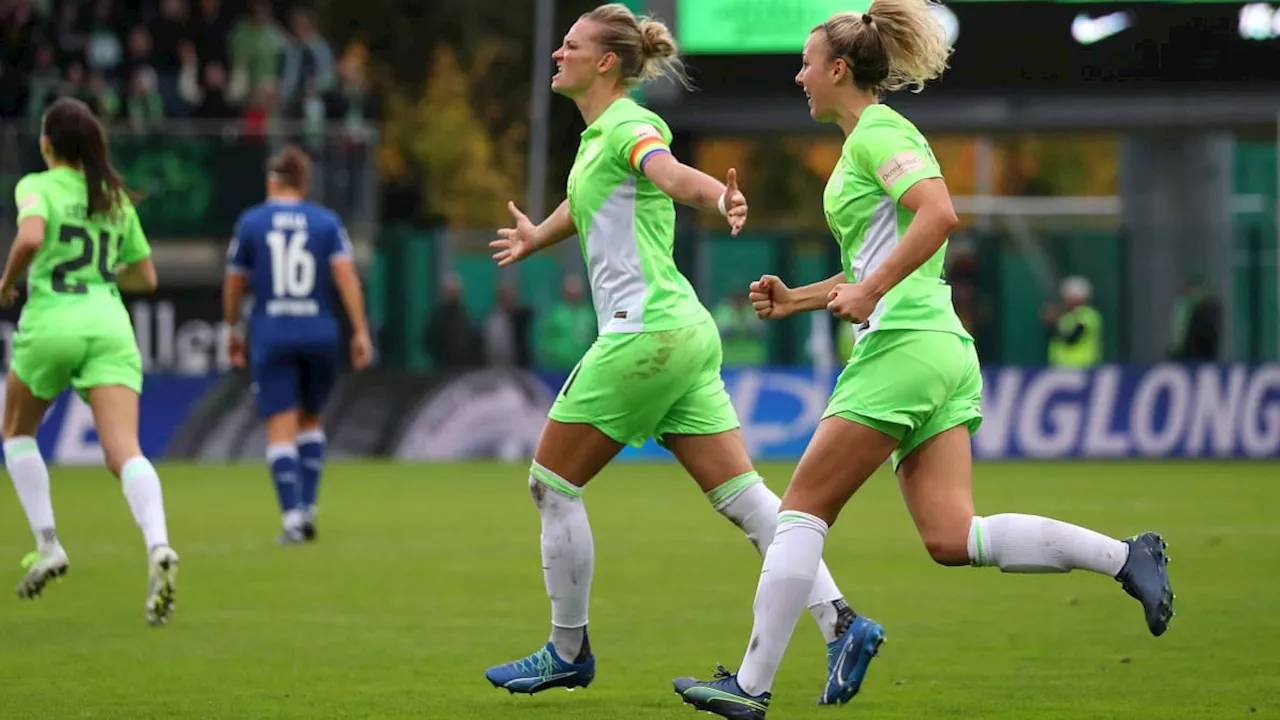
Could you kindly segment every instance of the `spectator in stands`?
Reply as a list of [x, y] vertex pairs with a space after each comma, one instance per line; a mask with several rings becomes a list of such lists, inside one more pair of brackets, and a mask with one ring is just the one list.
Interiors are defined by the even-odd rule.
[[228, 37], [230, 25], [223, 13], [221, 0], [199, 0], [199, 8], [191, 37], [196, 43], [198, 54], [204, 64], [217, 62], [225, 68], [229, 66]]
[[1100, 313], [1090, 305], [1092, 294], [1092, 284], [1084, 277], [1074, 276], [1063, 280], [1060, 287], [1062, 308], [1048, 307], [1044, 317], [1049, 338], [1048, 349], [1049, 364], [1053, 367], [1083, 369], [1095, 366], [1102, 361], [1102, 321]]
[[81, 24], [80, 7], [79, 3], [66, 1], [60, 7], [57, 21], [52, 33], [59, 63], [65, 65], [77, 62], [82, 63], [86, 61], [87, 37]]
[[316, 90], [321, 95], [327, 94], [335, 87], [334, 59], [329, 45], [316, 28], [314, 16], [307, 10], [298, 7], [291, 15], [291, 27], [294, 37], [286, 46], [280, 89], [281, 101], [293, 116], [300, 116], [308, 80], [312, 81]]
[[[757, 366], [764, 364], [767, 356], [764, 338], [765, 325], [756, 317], [754, 309], [745, 293], [736, 292], [727, 294], [713, 310], [713, 315], [721, 336], [723, 352], [723, 365], [728, 367]], [[744, 286], [749, 283], [738, 283]]]
[[248, 137], [265, 139], [270, 131], [276, 115], [278, 98], [276, 80], [268, 78], [261, 81], [255, 89], [252, 101], [244, 116], [244, 134]]
[[257, 103], [261, 102], [264, 84], [277, 81], [279, 73], [279, 58], [287, 43], [285, 33], [273, 16], [270, 3], [265, 0], [251, 0], [249, 15], [237, 21], [231, 33], [229, 44], [231, 55], [231, 96], [237, 100], [245, 95], [245, 88], [252, 95]]
[[472, 368], [479, 365], [479, 338], [462, 301], [462, 282], [456, 274], [450, 274], [443, 279], [441, 290], [441, 299], [430, 315], [424, 334], [424, 344], [426, 352], [440, 369], [455, 369]]
[[1217, 300], [1205, 290], [1201, 276], [1194, 276], [1188, 279], [1175, 308], [1171, 354], [1172, 359], [1183, 362], [1214, 362], [1218, 360], [1219, 345], [1221, 332], [1221, 307]]
[[0, 3], [0, 58], [7, 60], [10, 67], [19, 71], [27, 69], [24, 62], [26, 49], [31, 47], [39, 20], [29, 0], [10, 0], [6, 3]]
[[482, 329], [485, 364], [489, 366], [526, 368], [533, 366], [530, 339], [530, 331], [533, 320], [533, 310], [521, 303], [514, 286], [504, 283], [498, 287], [495, 305], [486, 318]]
[[314, 78], [307, 78], [301, 106], [300, 120], [303, 124], [305, 138], [309, 146], [316, 150], [323, 147], [324, 138], [327, 128], [329, 109], [325, 99], [316, 85]]
[[362, 139], [366, 137], [373, 123], [381, 118], [381, 108], [368, 82], [364, 65], [353, 57], [344, 59], [339, 65], [337, 71], [338, 87], [332, 98], [331, 105], [331, 116], [342, 123], [344, 131], [353, 139]]
[[[151, 38], [153, 42], [153, 63], [162, 76], [181, 65], [184, 59], [182, 45], [191, 42], [189, 27], [190, 21], [190, 14], [187, 0], [161, 0], [158, 16], [151, 21], [149, 27]], [[192, 45], [193, 53], [196, 46]]]
[[124, 60], [122, 64], [122, 76], [129, 78], [136, 77], [140, 69], [149, 68], [156, 75], [153, 53], [152, 36], [144, 25], [135, 25], [128, 33]]
[[[195, 114], [205, 101], [205, 89], [202, 85], [202, 81], [208, 81], [209, 76], [202, 72], [195, 44], [189, 40], [182, 40], [177, 47], [177, 70], [173, 80], [173, 101], [171, 105], [176, 106], [181, 115]], [[221, 117], [229, 117], [234, 114], [227, 105], [227, 112], [218, 114]], [[206, 67], [210, 69], [217, 67], [221, 71], [221, 66], [215, 62]], [[224, 82], [219, 84], [219, 92], [226, 79], [220, 77]], [[165, 81], [161, 78], [162, 94]]]
[[0, 56], [0, 120], [4, 120], [21, 116], [25, 92], [23, 78], [4, 58]]
[[80, 62], [72, 62], [66, 69], [66, 73], [58, 90], [58, 96], [71, 97], [86, 103], [96, 115], [101, 113], [101, 108], [98, 100], [89, 87], [84, 67]]
[[195, 117], [211, 120], [232, 118], [237, 114], [227, 98], [227, 78], [225, 70], [220, 63], [214, 62], [205, 66], [203, 87], [200, 88], [201, 98], [195, 110]]
[[162, 99], [156, 87], [156, 72], [148, 66], [140, 66], [135, 72], [130, 81], [129, 91], [125, 104], [126, 118], [134, 132], [142, 133], [161, 125], [166, 117]]
[[119, 76], [124, 59], [124, 48], [118, 35], [118, 15], [112, 0], [96, 0], [89, 29], [86, 47], [86, 62], [91, 72], [97, 72], [109, 77]]
[[88, 92], [96, 100], [96, 112], [102, 120], [110, 120], [119, 116], [121, 109], [121, 100], [118, 94], [101, 73], [92, 73], [88, 81]]
[[61, 78], [56, 62], [53, 46], [41, 44], [35, 48], [32, 66], [28, 73], [27, 84], [26, 118], [32, 127], [38, 127], [45, 109], [55, 98]]
[[597, 335], [597, 321], [593, 307], [584, 297], [584, 285], [581, 277], [576, 274], [565, 275], [562, 281], [560, 301], [552, 306], [537, 331], [537, 345], [540, 351], [540, 365], [548, 369], [566, 371], [571, 370], [590, 347]]

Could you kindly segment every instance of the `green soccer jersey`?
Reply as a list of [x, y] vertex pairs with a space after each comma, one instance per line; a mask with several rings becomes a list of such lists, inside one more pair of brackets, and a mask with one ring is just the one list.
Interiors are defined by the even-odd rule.
[[133, 264], [150, 256], [150, 248], [133, 205], [125, 198], [123, 208], [112, 216], [86, 217], [87, 197], [85, 178], [81, 172], [65, 167], [25, 176], [16, 186], [15, 195], [19, 223], [27, 217], [41, 217], [47, 221], [45, 235], [28, 272], [28, 297], [23, 309], [19, 328], [21, 332], [56, 330], [60, 333], [93, 336], [132, 333], [130, 318], [115, 283], [115, 269], [119, 263]]
[[[874, 104], [866, 108], [844, 144], [840, 158], [824, 191], [824, 208], [827, 221], [840, 246], [844, 273], [848, 283], [862, 282], [883, 264], [900, 242], [915, 214], [898, 203], [902, 196], [920, 180], [942, 177], [940, 168], [925, 138], [912, 123], [886, 105]], [[867, 322], [855, 329], [857, 337], [879, 329], [911, 329], [943, 331], [970, 338], [953, 308], [951, 290], [943, 278], [946, 241], [935, 254], [884, 296]]]
[[674, 203], [643, 174], [643, 166], [654, 154], [668, 150], [672, 134], [663, 119], [628, 98], [619, 99], [582, 133], [579, 150], [568, 180], [568, 197], [571, 213], [588, 268], [599, 333], [604, 334], [670, 330], [692, 325], [710, 318], [689, 281], [678, 271], [673, 256], [675, 212]]

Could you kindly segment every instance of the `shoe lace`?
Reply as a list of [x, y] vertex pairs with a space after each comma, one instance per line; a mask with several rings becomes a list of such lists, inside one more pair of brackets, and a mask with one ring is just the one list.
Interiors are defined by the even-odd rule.
[[546, 648], [542, 648], [528, 657], [518, 662], [516, 666], [516, 670], [521, 673], [536, 673], [539, 677], [544, 679], [549, 677], [554, 673], [555, 665], [554, 660]]
[[28, 569], [42, 558], [43, 554], [39, 551], [33, 551], [24, 556], [20, 562], [21, 566], [24, 570]]
[[719, 665], [713, 677], [714, 680], [725, 680], [733, 678], [733, 674], [726, 669], [723, 665]]

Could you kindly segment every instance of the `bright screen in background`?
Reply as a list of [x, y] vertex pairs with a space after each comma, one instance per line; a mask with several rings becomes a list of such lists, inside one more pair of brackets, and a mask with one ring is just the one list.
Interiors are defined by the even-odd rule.
[[[785, 54], [800, 53], [810, 30], [837, 12], [866, 10], [871, 0], [676, 0], [676, 30], [684, 52], [691, 54]], [[1090, 45], [1133, 30], [1140, 30], [1140, 16], [1131, 11], [1116, 10], [1116, 6], [1149, 7], [1153, 5], [1234, 4], [1231, 0], [1152, 0], [1137, 3], [1097, 2], [1090, 0], [1029, 0], [1048, 4], [1077, 6], [1079, 11], [1069, 26], [1059, 29], [1081, 45]], [[1280, 38], [1280, 6], [1260, 1], [1239, 8], [1237, 23], [1240, 39], [1258, 41]], [[937, 14], [953, 44], [963, 31], [954, 13], [940, 7]], [[996, 4], [1003, 0], [949, 0], [948, 5]], [[1090, 5], [1109, 5], [1110, 11], [1090, 11]]]

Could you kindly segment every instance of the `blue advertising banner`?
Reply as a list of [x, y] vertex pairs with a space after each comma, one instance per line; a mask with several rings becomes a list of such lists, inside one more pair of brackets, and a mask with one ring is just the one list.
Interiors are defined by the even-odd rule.
[[[1084, 372], [1008, 367], [985, 370], [984, 422], [972, 445], [977, 459], [1280, 458], [1280, 365], [1161, 365], [1152, 367], [1107, 366]], [[427, 375], [379, 370], [344, 377], [336, 389], [325, 418], [333, 457], [390, 457], [409, 462], [478, 459], [522, 460], [530, 457], [564, 375], [494, 369], [455, 374]], [[202, 462], [224, 462], [264, 456], [265, 438], [245, 373], [148, 374], [139, 410], [142, 448], [152, 458], [181, 458]], [[743, 437], [755, 459], [794, 461], [801, 456], [824, 411], [836, 374], [795, 368], [726, 369], [725, 382], [743, 425]], [[101, 464], [103, 456], [89, 407], [69, 392], [54, 402], [37, 437], [45, 457], [55, 464]], [[669, 454], [650, 441], [644, 448], [624, 450], [624, 459], [669, 459]]]
[[[144, 383], [144, 392], [140, 399], [139, 437], [144, 454], [155, 459], [164, 457], [171, 439], [195, 406], [218, 379], [217, 375], [186, 376], [172, 375], [148, 375]], [[49, 410], [37, 436], [41, 452], [49, 463], [62, 465], [101, 465], [104, 461], [90, 408], [75, 393], [67, 392], [59, 396]], [[0, 412], [3, 407], [3, 393], [0, 393]]]
[[[973, 443], [976, 459], [1238, 458], [1280, 458], [1280, 365], [1249, 366], [1239, 365], [1160, 365], [1149, 367], [1107, 366], [1088, 371], [1017, 368], [988, 368], [984, 373], [984, 422]], [[792, 461], [801, 455], [820, 419], [837, 374], [793, 369], [725, 369], [724, 379], [743, 424], [743, 435], [754, 458]], [[652, 441], [643, 448], [625, 450], [622, 457], [640, 459], [670, 457]], [[564, 375], [543, 375], [548, 387], [558, 390]]]

